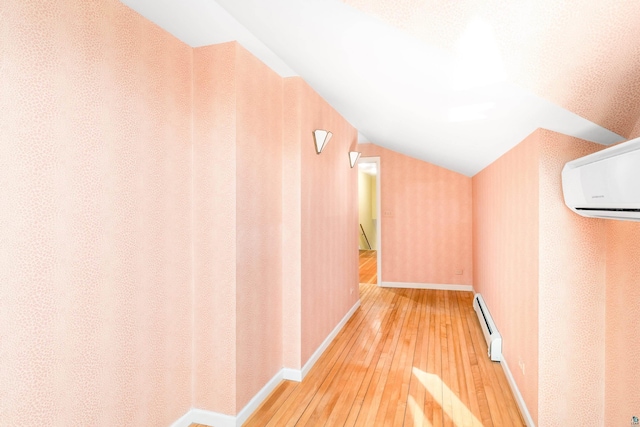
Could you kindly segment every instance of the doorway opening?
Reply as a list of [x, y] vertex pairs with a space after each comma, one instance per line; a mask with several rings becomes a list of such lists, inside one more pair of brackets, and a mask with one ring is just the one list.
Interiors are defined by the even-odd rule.
[[359, 250], [359, 283], [376, 284], [381, 284], [381, 245], [380, 208], [380, 157], [363, 157], [358, 160], [358, 184]]

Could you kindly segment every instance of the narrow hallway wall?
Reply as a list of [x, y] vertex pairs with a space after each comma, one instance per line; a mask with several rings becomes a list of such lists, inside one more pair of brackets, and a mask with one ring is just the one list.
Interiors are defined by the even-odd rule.
[[606, 237], [603, 220], [578, 216], [566, 207], [562, 195], [561, 172], [566, 162], [602, 149], [600, 145], [546, 130], [540, 130], [541, 141], [539, 227], [539, 331], [545, 331], [539, 335], [539, 426], [585, 425], [606, 426], [604, 416], [604, 382], [605, 302]]
[[[538, 400], [538, 309], [539, 221], [539, 187], [540, 131], [536, 131], [518, 145], [473, 177], [473, 218], [474, 290], [482, 294], [503, 339], [502, 353], [533, 419], [537, 424]], [[521, 361], [525, 365], [524, 373], [519, 366]]]
[[0, 3], [0, 200], [0, 373], [0, 426], [32, 425], [148, 425], [167, 426], [191, 408], [191, 49], [115, 0], [94, 1], [62, 0], [52, 2], [9, 0]]
[[[285, 220], [284, 273], [285, 279], [283, 293], [285, 297], [283, 316], [286, 368], [301, 369], [326, 338], [358, 300], [357, 168], [349, 168], [348, 153], [357, 139], [357, 131], [307, 84], [300, 77], [285, 78], [284, 87], [285, 121], [283, 194], [285, 218], [299, 214], [301, 219]], [[321, 154], [316, 154], [312, 132], [316, 129], [330, 130], [334, 135]]]
[[282, 79], [237, 43], [231, 42], [194, 50], [194, 252], [195, 262], [194, 337], [195, 407], [229, 415], [236, 415], [282, 367], [282, 237]]

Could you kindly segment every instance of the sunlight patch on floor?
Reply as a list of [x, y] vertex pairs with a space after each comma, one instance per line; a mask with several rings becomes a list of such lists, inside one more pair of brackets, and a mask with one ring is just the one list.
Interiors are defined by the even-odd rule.
[[409, 395], [408, 400], [409, 408], [411, 412], [415, 426], [429, 427], [433, 427], [431, 423], [426, 418], [424, 413], [413, 397]]
[[[414, 375], [442, 408], [447, 415], [451, 418], [457, 427], [464, 427], [468, 426], [483, 427], [483, 425], [458, 397], [442, 380], [438, 375], [427, 373], [413, 366], [412, 371]], [[412, 405], [410, 400], [410, 406], [413, 415], [414, 409], [420, 412], [422, 411], [414, 400], [415, 409]], [[417, 416], [414, 413], [414, 422]], [[424, 414], [422, 413], [422, 419], [424, 419]], [[423, 425], [416, 423], [413, 425]]]

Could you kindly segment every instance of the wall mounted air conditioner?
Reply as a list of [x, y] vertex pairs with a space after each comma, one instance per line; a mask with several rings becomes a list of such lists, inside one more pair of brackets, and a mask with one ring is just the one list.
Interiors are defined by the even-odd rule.
[[640, 221], [640, 138], [631, 140], [566, 163], [562, 171], [562, 183], [565, 203], [572, 210], [581, 216], [614, 219]]

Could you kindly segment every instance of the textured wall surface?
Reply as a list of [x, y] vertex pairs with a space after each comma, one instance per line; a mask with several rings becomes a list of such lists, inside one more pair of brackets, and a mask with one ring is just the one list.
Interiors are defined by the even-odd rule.
[[[472, 199], [471, 178], [372, 144], [359, 144], [358, 149], [364, 157], [380, 156], [381, 162], [379, 177], [381, 188], [381, 219], [382, 281], [389, 282], [452, 284], [472, 285]], [[462, 275], [455, 274], [462, 269]]]
[[[300, 369], [357, 299], [357, 170], [349, 167], [347, 153], [356, 141], [356, 131], [300, 78], [281, 79], [234, 43], [192, 50], [114, 0], [45, 2], [8, 0], [0, 5], [0, 253], [0, 425], [169, 425], [192, 406], [235, 415], [282, 365]], [[602, 147], [540, 130], [473, 179], [370, 145], [359, 145], [363, 155], [381, 156], [383, 250], [384, 281], [472, 284], [484, 294], [505, 338], [505, 355], [534, 417], [542, 426], [593, 425], [627, 422], [638, 405], [635, 344], [640, 341], [633, 315], [640, 301], [636, 288], [639, 229], [633, 224], [579, 218], [563, 205], [559, 177], [563, 163]], [[638, 105], [638, 54], [633, 2], [603, 2], [583, 8], [576, 2], [549, 2], [530, 17], [541, 24], [548, 13], [556, 23], [583, 13], [568, 25], [556, 25], [564, 42], [576, 42], [575, 58], [557, 58], [553, 31], [545, 37], [538, 67], [522, 66], [532, 74], [516, 74], [514, 80], [597, 123], [625, 135], [640, 136]], [[454, 21], [420, 26], [425, 31], [442, 31], [441, 43], [451, 47], [470, 18], [449, 5]], [[414, 19], [416, 2], [397, 2], [380, 13], [386, 19]], [[321, 155], [315, 154], [311, 132], [318, 127], [331, 130], [335, 135]], [[505, 35], [523, 25], [487, 19]], [[588, 42], [576, 36], [578, 24], [592, 29]], [[518, 370], [518, 360], [525, 361], [525, 375]], [[540, 155], [537, 173], [530, 160]], [[475, 228], [472, 246], [472, 209]]]
[[542, 426], [594, 425], [613, 425], [604, 419], [605, 358], [605, 293], [606, 243], [604, 220], [581, 217], [568, 209], [562, 199], [561, 170], [566, 162], [602, 149], [599, 145], [544, 130], [540, 132], [541, 143], [540, 181], [539, 294], [539, 330], [544, 332], [539, 335], [539, 405], [538, 424]]
[[[539, 141], [540, 131], [536, 131], [527, 138], [488, 167], [473, 177], [473, 218], [474, 290], [482, 294], [503, 338], [503, 353], [534, 422], [537, 422], [538, 392], [538, 264], [539, 260], [538, 243], [538, 167], [540, 154]], [[525, 364], [524, 374], [519, 367], [520, 360]]]
[[640, 119], [639, 117], [630, 133], [629, 138], [630, 139], [632, 139], [640, 137]]
[[283, 221], [282, 290], [283, 367], [294, 369], [302, 369], [301, 351], [302, 339], [302, 310], [301, 306], [302, 290], [302, 237], [301, 233], [302, 209], [302, 169], [301, 156], [302, 144], [301, 123], [300, 119], [303, 106], [303, 85], [298, 78], [286, 78], [283, 83], [283, 168], [282, 175], [283, 179], [282, 206]]
[[194, 406], [233, 415], [242, 409], [249, 401], [282, 367], [282, 292], [281, 288], [282, 244], [282, 79], [236, 43], [232, 42], [194, 50], [194, 248], [195, 252], [194, 349]]
[[633, 415], [640, 416], [640, 389], [638, 385], [640, 381], [640, 353], [636, 350], [640, 345], [640, 330], [637, 313], [640, 312], [640, 243], [640, 223], [624, 221], [606, 221], [607, 237], [607, 255], [606, 328], [606, 347], [605, 418], [607, 425], [627, 425]]
[[[283, 271], [296, 273], [297, 267], [288, 264], [296, 261], [296, 257], [289, 258], [290, 253], [300, 252], [300, 280], [298, 285], [295, 278], [286, 282], [285, 295], [300, 298], [300, 336], [289, 330], [284, 332], [286, 339], [295, 341], [285, 345], [289, 352], [297, 347], [296, 340], [300, 340], [300, 354], [286, 354], [286, 360], [291, 360], [302, 367], [358, 299], [358, 235], [357, 188], [358, 170], [349, 166], [348, 153], [355, 143], [357, 136], [357, 131], [299, 77], [285, 79], [285, 111], [299, 114], [297, 119], [286, 119], [286, 125], [293, 127], [285, 132], [285, 151], [293, 150], [285, 156], [283, 165], [286, 175], [282, 188], [285, 194], [297, 191], [299, 185], [300, 196], [285, 196], [288, 204], [282, 207], [286, 211], [300, 209], [300, 229], [287, 230]], [[316, 154], [312, 133], [314, 129], [327, 129], [334, 133], [332, 138], [320, 155]], [[296, 306], [298, 300], [285, 300], [283, 304]], [[289, 321], [283, 325], [289, 329]], [[298, 171], [301, 175], [291, 176]]]
[[0, 3], [0, 205], [0, 425], [101, 426], [130, 425], [169, 425], [191, 407], [191, 224], [190, 215], [191, 49], [116, 1], [91, 2], [68, 0], [52, 2], [6, 0]]
[[236, 98], [237, 108], [236, 124], [237, 128], [237, 243], [237, 411], [241, 410], [282, 367], [282, 196], [282, 179], [283, 79], [236, 43], [236, 62], [237, 84]]
[[193, 403], [194, 407], [230, 414], [236, 414], [236, 324], [237, 314], [236, 261], [237, 249], [236, 194], [237, 172], [236, 123], [236, 86], [235, 65], [237, 48], [234, 42], [195, 49], [193, 55], [193, 211], [194, 289], [193, 360], [194, 390]]

